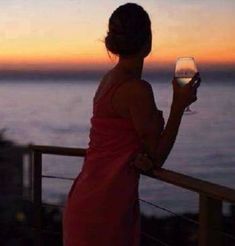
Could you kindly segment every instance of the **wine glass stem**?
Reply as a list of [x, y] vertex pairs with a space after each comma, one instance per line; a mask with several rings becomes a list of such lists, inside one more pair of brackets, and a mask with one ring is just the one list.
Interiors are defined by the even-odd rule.
[[191, 111], [190, 106], [187, 106], [185, 110], [186, 111]]

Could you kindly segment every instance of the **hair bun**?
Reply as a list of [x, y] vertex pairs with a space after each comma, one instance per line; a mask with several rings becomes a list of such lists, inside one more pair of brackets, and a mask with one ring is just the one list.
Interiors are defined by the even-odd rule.
[[105, 44], [107, 49], [111, 52], [116, 55], [123, 56], [128, 56], [137, 53], [143, 46], [151, 33], [151, 23], [148, 15], [146, 11], [140, 6], [132, 3], [128, 3], [117, 8], [112, 14], [109, 20], [109, 29], [105, 38]]

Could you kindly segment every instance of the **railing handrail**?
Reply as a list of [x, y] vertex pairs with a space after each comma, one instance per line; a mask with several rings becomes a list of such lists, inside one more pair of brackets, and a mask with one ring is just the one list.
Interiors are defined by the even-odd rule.
[[61, 147], [57, 146], [39, 145], [34, 145], [30, 144], [29, 146], [28, 144], [29, 149], [45, 154], [63, 155], [68, 156], [85, 156], [86, 154], [86, 149], [84, 148], [79, 148]]
[[[203, 180], [190, 176], [170, 170], [164, 169], [165, 168], [160, 168], [152, 173], [146, 172], [141, 172], [141, 174], [145, 175], [152, 178], [161, 180], [168, 183], [199, 193], [203, 193], [208, 196], [214, 198], [224, 201], [235, 203], [235, 189], [224, 186], [207, 181]], [[29, 145], [29, 148], [35, 151], [45, 154], [65, 155], [70, 156], [86, 156], [86, 148], [78, 148], [60, 147], [56, 146], [36, 145]]]
[[[152, 172], [141, 172], [143, 175], [175, 185], [194, 192], [197, 192], [199, 196], [199, 224], [198, 245], [201, 246], [209, 246], [207, 245], [221, 246], [223, 242], [222, 234], [225, 235], [222, 230], [223, 224], [222, 218], [223, 216], [222, 211], [223, 201], [235, 203], [235, 190], [228, 187], [216, 184], [196, 178], [162, 168], [160, 168]], [[41, 221], [42, 213], [42, 155], [47, 154], [64, 155], [69, 156], [86, 157], [87, 149], [83, 148], [74, 148], [39, 145], [34, 145], [30, 144], [28, 147], [30, 154], [30, 161], [32, 164], [32, 175], [33, 181], [32, 188], [33, 192], [32, 197], [34, 204], [35, 215], [34, 218], [34, 226], [37, 228], [35, 236], [35, 245], [42, 245], [41, 241], [42, 225]], [[218, 232], [222, 233], [215, 233], [214, 229]]]
[[149, 174], [145, 174], [148, 176], [156, 179], [156, 178], [163, 181], [198, 193], [203, 193], [208, 196], [216, 199], [233, 203], [235, 203], [235, 189], [234, 189], [211, 182], [207, 181], [180, 173], [162, 168], [159, 168], [159, 170], [154, 171], [153, 175]]

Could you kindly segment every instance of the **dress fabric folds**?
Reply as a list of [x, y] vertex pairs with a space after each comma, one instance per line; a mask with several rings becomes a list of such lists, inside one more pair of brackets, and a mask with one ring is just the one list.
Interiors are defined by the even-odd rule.
[[138, 195], [138, 187], [140, 175], [138, 169], [131, 165], [131, 161], [135, 155], [143, 150], [143, 147], [131, 120], [118, 117], [102, 117], [98, 116], [103, 110], [107, 113], [109, 111], [114, 111], [111, 105], [111, 101], [114, 91], [123, 83], [119, 82], [112, 85], [98, 101], [93, 103], [93, 115], [91, 118], [90, 139], [83, 165], [81, 171], [73, 183], [68, 195], [63, 214], [63, 246], [140, 246], [140, 213]]

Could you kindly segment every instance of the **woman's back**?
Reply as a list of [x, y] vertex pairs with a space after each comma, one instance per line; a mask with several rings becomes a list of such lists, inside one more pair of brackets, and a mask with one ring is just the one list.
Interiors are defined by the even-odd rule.
[[[108, 92], [108, 103], [109, 104], [105, 104], [107, 100], [102, 103], [102, 107], [97, 113], [97, 117], [103, 117], [118, 118], [131, 119], [128, 108], [127, 100], [129, 93], [130, 88], [134, 83], [136, 79], [129, 75], [123, 73], [123, 72], [113, 69], [107, 73], [103, 78], [100, 83], [95, 95], [93, 103], [96, 104], [101, 100], [106, 97]], [[107, 106], [109, 108], [104, 108]]]
[[[131, 120], [128, 118], [120, 117], [113, 108], [111, 101], [118, 89], [129, 81], [114, 80], [114, 82], [110, 80], [106, 88], [100, 87], [100, 92], [99, 97], [94, 98], [93, 111], [93, 115], [91, 119], [90, 140], [86, 155], [81, 172], [75, 180], [69, 193], [64, 214], [64, 241], [65, 245], [97, 245], [97, 239], [99, 238], [99, 245], [108, 246], [111, 241], [113, 246], [128, 246], [130, 245], [135, 246], [139, 245], [140, 225], [138, 191], [139, 173], [137, 169], [130, 165], [131, 161], [137, 153], [141, 151], [142, 146]], [[100, 84], [104, 86], [104, 79]], [[78, 230], [80, 234], [78, 238], [77, 234]], [[119, 92], [125, 94], [124, 90]]]

